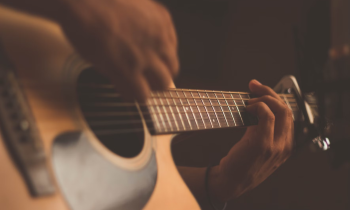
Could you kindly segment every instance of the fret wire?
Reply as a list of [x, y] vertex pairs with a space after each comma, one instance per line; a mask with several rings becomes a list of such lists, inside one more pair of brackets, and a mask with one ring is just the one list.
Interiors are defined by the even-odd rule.
[[[118, 96], [107, 96], [110, 95], [115, 95], [113, 94], [93, 94], [89, 93], [88, 96], [94, 96], [96, 97], [101, 96], [111, 98], [119, 98], [119, 93], [118, 95], [117, 93]], [[289, 97], [291, 98], [287, 100], [291, 102], [296, 102], [295, 98], [293, 97]], [[185, 97], [170, 97], [172, 99], [174, 98], [177, 99], [188, 99]], [[206, 98], [209, 99], [226, 99], [224, 98]], [[203, 98], [197, 97], [193, 97], [193, 99], [201, 99]], [[153, 96], [149, 97], [152, 99], [153, 98], [159, 98], [154, 96]], [[119, 103], [122, 104], [134, 104], [132, 103]], [[248, 101], [250, 99], [243, 99], [244, 101]], [[281, 99], [284, 96], [280, 94]], [[239, 98], [232, 98], [235, 99], [241, 99]], [[146, 104], [141, 104], [140, 102], [140, 105], [144, 105]], [[170, 98], [168, 97], [166, 97], [164, 98]]]
[[[87, 105], [85, 106], [98, 106], [115, 107], [135, 107], [135, 104], [133, 103], [120, 105], [120, 104], [112, 102], [98, 102], [100, 103], [96, 103]], [[152, 104], [147, 104], [149, 105], [143, 104], [139, 104], [140, 107], [145, 107], [152, 106]], [[170, 105], [164, 104], [164, 106], [172, 106]], [[291, 107], [296, 107], [296, 105], [291, 105]], [[243, 105], [238, 105], [239, 107], [241, 106], [245, 106]], [[220, 105], [213, 105], [216, 106], [222, 106]], [[315, 105], [309, 105], [312, 106], [317, 106]], [[220, 99], [222, 100], [223, 100], [225, 99]], [[219, 99], [221, 98], [217, 98]]]
[[[165, 115], [168, 120], [168, 123], [170, 127], [171, 131], [173, 131], [173, 127], [167, 111], [165, 108], [164, 103], [163, 105], [163, 100], [160, 98], [159, 99], [159, 100], [162, 106], [164, 111], [165, 111]], [[160, 97], [160, 93], [158, 92], [157, 91], [157, 95]]]
[[192, 97], [197, 108], [203, 122], [205, 128], [207, 128], [207, 126], [205, 122], [202, 114], [197, 103], [194, 98], [192, 91], [190, 93]]
[[[221, 93], [238, 94], [238, 93], [245, 94], [250, 94], [246, 92], [238, 92], [226, 91], [208, 90], [193, 90], [189, 89], [173, 88], [169, 88], [169, 90], [178, 90], [187, 92], [191, 91], [206, 92], [211, 92], [215, 93], [215, 92], [219, 93], [223, 92]], [[82, 83], [77, 86], [79, 87], [92, 87], [97, 88], [95, 87], [107, 88], [111, 88], [109, 89], [115, 88], [115, 86], [110, 84], [102, 84], [86, 83]], [[293, 96], [293, 94], [283, 94], [288, 96]], [[282, 94], [278, 94], [281, 95], [283, 95]]]
[[[249, 95], [249, 93], [247, 92], [238, 92], [226, 91], [208, 90], [200, 90], [182, 89], [170, 88], [169, 90], [176, 90], [188, 92], [190, 91], [205, 92], [221, 93], [238, 94], [242, 94]], [[105, 84], [95, 85], [97, 84], [79, 84], [78, 87], [90, 87], [88, 86], [95, 88], [99, 86], [102, 88], [114, 88], [114, 86], [113, 85]], [[294, 95], [292, 94], [277, 94], [280, 95], [285, 95], [287, 97], [292, 97], [293, 99]], [[121, 95], [116, 93], [116, 94], [113, 95], [117, 95], [119, 96]]]
[[[234, 116], [233, 115], [232, 111], [226, 99], [227, 98], [224, 99], [228, 107], [228, 109], [234, 121], [235, 126], [237, 126], [236, 120]], [[220, 94], [223, 95], [223, 93]]]
[[224, 91], [208, 90], [200, 90], [196, 89], [198, 90], [184, 89], [172, 88], [169, 90], [174, 90], [187, 91], [185, 92], [190, 91], [195, 91], [199, 93], [200, 92], [211, 92], [215, 93], [216, 92], [220, 93], [221, 92], [231, 94], [236, 94], [240, 93], [245, 94], [250, 94], [246, 92], [236, 92]]
[[[239, 95], [244, 107], [246, 108], [246, 106], [242, 97], [241, 94], [237, 94]], [[249, 99], [248, 98], [248, 100], [249, 100]]]
[[230, 94], [232, 99], [234, 102], [238, 113], [241, 119], [243, 126], [244, 124], [244, 122], [241, 114], [236, 102], [234, 98], [233, 100], [233, 96], [234, 95]]
[[[210, 113], [207, 108], [205, 104], [204, 103], [203, 99], [201, 97], [200, 100], [202, 104], [203, 105], [205, 110], [206, 110], [206, 113], [208, 117], [210, 124], [212, 127], [213, 128], [215, 128], [213, 122], [212, 124], [211, 118], [209, 113]], [[198, 90], [197, 91], [197, 92], [200, 97]]]
[[[156, 123], [157, 124], [159, 125], [157, 126], [161, 131], [161, 127], [159, 122], [158, 117], [157, 115], [151, 115], [154, 116]], [[149, 107], [154, 111], [152, 112], [156, 112], [154, 110], [154, 107], [152, 106]], [[153, 118], [153, 117], [152, 116], [152, 118]]]
[[[205, 111], [203, 112], [199, 112], [202, 113], [214, 113], [214, 111]], [[161, 114], [165, 114], [165, 112], [153, 112], [156, 113]], [[230, 113], [230, 111], [224, 111], [224, 113]], [[291, 109], [294, 111], [298, 111], [298, 109]], [[245, 111], [241, 111], [241, 113], [245, 113]], [[186, 112], [180, 112], [178, 113], [183, 113], [183, 114]], [[138, 114], [138, 112], [133, 113], [136, 114]], [[148, 113], [144, 113], [142, 114], [146, 114]], [[237, 112], [238, 114], [238, 111]], [[168, 113], [169, 115], [169, 112]]]
[[[187, 97], [174, 97], [172, 98], [179, 99], [187, 99]], [[202, 99], [204, 98], [202, 97], [192, 97], [195, 99]], [[216, 98], [215, 98], [209, 97], [211, 98], [207, 97], [203, 99], [216, 99]], [[158, 98], [157, 96], [153, 96], [151, 97]], [[218, 99], [225, 99], [223, 98], [217, 98]], [[235, 99], [241, 99], [239, 98], [232, 98]], [[245, 100], [249, 100], [247, 99], [242, 99]], [[170, 97], [165, 97], [168, 98]]]
[[[162, 113], [160, 116], [162, 124], [163, 124], [165, 131], [166, 132], [167, 131], [167, 127], [165, 123], [165, 119], [164, 121]], [[156, 101], [154, 97], [153, 100], [155, 104], [156, 108], [156, 109], [160, 112], [159, 106], [158, 106]]]
[[[242, 94], [238, 94], [243, 104], [244, 108], [246, 108], [246, 106], [241, 95]], [[243, 116], [242, 119], [243, 120]], [[243, 122], [243, 123], [244, 123], [245, 122]]]
[[[108, 102], [99, 102], [101, 103], [87, 104], [86, 106], [94, 107], [95, 106], [113, 107], [135, 107], [135, 104], [134, 103], [130, 103], [130, 105], [124, 105], [126, 104], [120, 105], [118, 103]], [[145, 105], [139, 104], [140, 107], [144, 107], [153, 106], [151, 105]], [[299, 107], [296, 105], [290, 105], [291, 108], [295, 107]], [[243, 106], [245, 105], [236, 105], [239, 107]], [[172, 106], [168, 104], [168, 105], [165, 104], [164, 106]], [[308, 104], [311, 106], [318, 106], [316, 105], [312, 105]], [[216, 105], [219, 106], [223, 106], [221, 105]], [[226, 99], [222, 99], [220, 100], [224, 100]], [[231, 105], [226, 105], [229, 106]]]
[[[191, 105], [190, 106], [190, 102], [188, 98], [189, 97], [185, 97], [187, 98], [187, 101], [193, 116], [196, 123], [198, 129], [200, 129], [200, 127], [196, 117], [194, 113], [194, 111]], [[199, 110], [198, 111], [199, 113]], [[204, 125], [204, 122], [203, 123]]]
[[[195, 129], [198, 130], [203, 130], [207, 128], [197, 128], [199, 129]], [[159, 132], [164, 132], [162, 130]], [[218, 127], [213, 127], [216, 128]], [[232, 125], [231, 127], [233, 127]], [[180, 121], [180, 120], [179, 119], [179, 121]]]
[[220, 129], [222, 126], [218, 116], [215, 109], [214, 108], [213, 104], [212, 103], [211, 99], [209, 99], [209, 97], [208, 93], [204, 93], [208, 96], [209, 103], [210, 103], [212, 108], [214, 112], [216, 117], [219, 124]]
[[[202, 128], [200, 127], [197, 129], [194, 130], [199, 130], [208, 129], [206, 128]], [[181, 122], [181, 119], [177, 120], [175, 121]], [[164, 130], [159, 130], [162, 132]], [[212, 128], [216, 128], [218, 127], [214, 127]], [[229, 126], [232, 127], [234, 126]], [[203, 111], [202, 113], [204, 113]], [[181, 131], [180, 129], [179, 131]], [[236, 125], [235, 124], [235, 126], [236, 126]], [[188, 129], [187, 128], [187, 130], [188, 130]]]
[[[249, 116], [248, 121], [249, 119], [249, 124], [252, 124], [252, 120], [250, 116], [248, 115], [246, 115], [246, 117]], [[241, 98], [243, 104], [246, 109], [246, 104], [245, 104], [243, 99], [240, 93], [239, 95]], [[250, 98], [249, 93], [247, 96], [248, 96], [248, 101]]]
[[[123, 112], [105, 113], [88, 112], [88, 113], [84, 114], [89, 117], [104, 116], [133, 116], [141, 114], [138, 112], [131, 112], [127, 113]], [[165, 114], [162, 112], [157, 112], [155, 111], [151, 113], [149, 112], [142, 112], [143, 115], [152, 114]], [[215, 112], [211, 112], [204, 111], [202, 112], [199, 113], [213, 113]], [[293, 109], [293, 111], [300, 111], [297, 109]], [[245, 113], [247, 111], [241, 111], [241, 113]], [[119, 114], [121, 115], [116, 115]]]
[[[240, 97], [243, 104], [244, 108], [246, 108], [245, 100], [243, 99], [241, 94], [239, 94]], [[249, 94], [247, 94], [248, 98], [247, 102], [248, 100], [249, 102], [250, 97]], [[248, 118], [250, 124], [251, 124], [251, 120], [252, 119]], [[247, 115], [246, 116], [247, 118]]]
[[[232, 97], [232, 99], [239, 100], [248, 101], [251, 99], [239, 98]], [[188, 97], [174, 97], [172, 98], [179, 99], [188, 99]], [[220, 98], [216, 97], [216, 98], [209, 97], [204, 99], [226, 99], [224, 98]], [[293, 98], [292, 96], [289, 100], [289, 101], [294, 102], [295, 102], [294, 96]], [[203, 97], [191, 97], [194, 99], [203, 99]], [[279, 96], [282, 98], [284, 98], [284, 96], [282, 95]], [[248, 96], [249, 98], [249, 94], [247, 94]], [[168, 98], [170, 97], [166, 97], [164, 98]]]
[[184, 122], [180, 111], [177, 105], [176, 104], [174, 97], [173, 98], [172, 94], [170, 94], [174, 103], [174, 107], [175, 107], [178, 113], [180, 119], [183, 126], [183, 129], [186, 130], [186, 127]]
[[[129, 113], [121, 112], [107, 113], [103, 112], [98, 115], [100, 113], [94, 112], [88, 112], [87, 111], [86, 116], [90, 117], [101, 116], [131, 116], [138, 115], [141, 113], [137, 112], [131, 112]], [[165, 114], [165, 112], [157, 112], [155, 111], [150, 113], [146, 112], [142, 112], [143, 115], [150, 114]], [[201, 113], [214, 113], [214, 111], [208, 111], [210, 112], [204, 111], [200, 112]], [[241, 111], [241, 113], [245, 113], [245, 111]], [[299, 111], [295, 109], [294, 109], [293, 111]], [[122, 114], [120, 115], [115, 115], [117, 114]], [[224, 113], [228, 113], [230, 112], [226, 112]], [[169, 111], [168, 114], [170, 113]], [[184, 113], [183, 111], [182, 113]]]
[[[215, 100], [218, 102], [218, 103], [223, 114], [228, 127], [230, 127], [229, 123], [223, 109], [221, 105], [222, 104], [220, 104], [218, 99]], [[217, 96], [214, 92], [214, 94], [217, 99]], [[226, 100], [225, 101], [226, 103]]]
[[[290, 110], [291, 109], [292, 110], [291, 106], [290, 105], [289, 100], [284, 96], [286, 95], [283, 95], [285, 103], [286, 103]], [[294, 114], [292, 114], [293, 120], [296, 120], [294, 118]]]
[[[161, 124], [159, 123], [158, 116], [156, 114], [154, 115], [150, 113], [152, 121], [153, 120], [155, 120], [155, 122], [157, 126], [154, 127], [158, 127], [158, 128], [161, 132], [162, 127], [161, 129]], [[154, 107], [151, 106], [152, 107], [150, 107], [152, 111], [153, 109], [153, 112], [155, 112]], [[143, 113], [142, 113], [143, 115], [145, 114]]]
[[[188, 115], [183, 104], [182, 100], [180, 99], [179, 99], [182, 106], [182, 108], [184, 111], [187, 118], [188, 122], [189, 125], [191, 130], [193, 130], [192, 126], [189, 119]], [[175, 91], [178, 96], [179, 96], [178, 91]]]
[[[119, 98], [120, 96], [120, 94], [112, 93], [104, 93], [94, 94], [88, 93], [84, 95], [92, 96], [90, 95], [95, 96], [115, 98]], [[295, 99], [294, 96], [290, 96], [288, 97], [282, 94], [280, 94], [278, 95], [282, 98], [283, 97], [290, 98], [289, 101], [293, 101], [294, 103]], [[186, 97], [170, 97], [171, 98], [187, 99], [186, 98]], [[159, 98], [156, 96], [151, 96], [151, 98]], [[202, 97], [193, 97], [194, 99], [198, 99]], [[207, 98], [210, 99], [217, 99], [215, 98]], [[216, 98], [219, 99], [225, 99], [223, 98]], [[241, 99], [239, 98], [232, 98], [235, 99]], [[244, 94], [247, 95], [249, 96], [249, 94]], [[249, 100], [247, 99], [242, 99], [245, 100]], [[165, 97], [165, 98], [169, 98], [169, 97]]]
[[[169, 106], [169, 108], [173, 117], [174, 121], [178, 131], [180, 131], [179, 126], [174, 113], [173, 108], [172, 108], [168, 99], [169, 98], [165, 98], [167, 102], [167, 103]], [[170, 92], [169, 93], [170, 95]]]

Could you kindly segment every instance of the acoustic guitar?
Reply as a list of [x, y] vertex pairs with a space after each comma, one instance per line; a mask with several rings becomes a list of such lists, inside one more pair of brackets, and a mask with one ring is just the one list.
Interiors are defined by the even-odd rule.
[[[0, 11], [0, 154], [0, 209], [7, 210], [128, 210], [200, 209], [199, 206], [182, 179], [173, 161], [170, 147], [173, 137], [179, 133], [210, 129], [224, 129], [253, 125], [259, 120], [245, 112], [246, 101], [252, 96], [248, 93], [241, 92], [177, 89], [173, 88], [162, 92], [153, 92], [151, 98], [145, 103], [136, 103], [124, 102], [110, 82], [94, 71], [92, 67], [78, 56], [66, 39], [59, 26], [53, 22], [6, 8], [1, 6]], [[287, 76], [275, 87], [292, 111], [296, 121], [303, 121], [307, 119], [312, 123], [314, 106], [300, 100], [300, 90], [294, 77]], [[300, 113], [300, 106], [306, 106], [307, 113]]]

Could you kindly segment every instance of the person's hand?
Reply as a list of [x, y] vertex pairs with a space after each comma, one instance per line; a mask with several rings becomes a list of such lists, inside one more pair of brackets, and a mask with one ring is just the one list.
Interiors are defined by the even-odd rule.
[[278, 168], [282, 164], [287, 160], [291, 153], [293, 144], [293, 125], [292, 112], [280, 97], [270, 88], [260, 84], [257, 80], [252, 80], [249, 85], [251, 92], [260, 97], [249, 100], [247, 111], [254, 115], [258, 116], [259, 120], [258, 125], [249, 127], [243, 137], [229, 152], [220, 162], [219, 166], [212, 168], [209, 180], [209, 184], [210, 194], [214, 196], [218, 200], [225, 201], [237, 197], [243, 193], [255, 187], [262, 182]]
[[177, 44], [177, 40], [174, 27], [169, 13], [163, 6], [156, 2], [151, 0], [55, 0], [65, 2], [65, 12], [55, 14], [55, 20], [59, 22], [68, 39], [82, 57], [93, 64], [99, 72], [105, 75], [112, 81], [123, 96], [130, 99], [135, 98], [139, 100], [144, 100], [149, 94], [151, 89], [163, 89], [167, 88], [178, 71]]

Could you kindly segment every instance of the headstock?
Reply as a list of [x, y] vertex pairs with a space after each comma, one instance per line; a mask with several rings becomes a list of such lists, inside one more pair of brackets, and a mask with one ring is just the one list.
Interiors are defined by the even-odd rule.
[[330, 145], [329, 139], [321, 136], [322, 132], [320, 131], [325, 128], [320, 128], [317, 122], [318, 122], [319, 114], [317, 105], [316, 94], [312, 93], [303, 94], [301, 91], [296, 79], [294, 76], [286, 76], [275, 86], [274, 90], [278, 93], [285, 93], [294, 94], [295, 98], [298, 108], [298, 112], [293, 111], [295, 124], [295, 137], [294, 135], [295, 143], [295, 149], [300, 147], [309, 142], [312, 142], [322, 149], [325, 150], [329, 149]]

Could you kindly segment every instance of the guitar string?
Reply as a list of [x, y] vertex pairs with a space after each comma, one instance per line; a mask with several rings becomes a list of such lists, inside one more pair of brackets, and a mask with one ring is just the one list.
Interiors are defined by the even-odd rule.
[[[178, 92], [184, 92], [203, 93], [215, 93], [226, 94], [224, 93], [231, 94], [236, 94], [247, 95], [251, 95], [251, 93], [245, 92], [238, 92], [224, 91], [210, 90], [190, 89], [180, 89], [176, 88], [172, 89], [173, 88], [164, 91], [161, 91], [151, 92], [151, 97], [157, 96], [158, 93], [168, 93], [177, 91]], [[78, 87], [92, 87], [94, 88], [98, 87], [102, 87], [114, 90], [114, 86], [112, 85], [106, 85], [86, 84], [79, 84]], [[294, 94], [289, 93], [285, 93], [283, 94], [279, 94], [277, 95], [294, 98]], [[110, 93], [108, 94], [113, 94], [116, 96], [121, 96], [120, 94], [116, 93]], [[174, 97], [170, 96], [170, 97], [175, 98], [182, 98], [180, 97]], [[215, 97], [211, 99], [217, 99]], [[199, 98], [204, 98], [202, 97], [196, 97]], [[194, 97], [190, 97], [188, 98], [192, 98]], [[207, 98], [209, 97], [204, 97]], [[226, 98], [221, 98], [224, 99]], [[241, 98], [236, 98], [239, 99]]]
[[[146, 103], [132, 102], [113, 102], [107, 101], [101, 102], [97, 102], [95, 103], [102, 104], [109, 104], [117, 106], [133, 106], [136, 104], [134, 103], [138, 103], [139, 106], [143, 106], [158, 105], [157, 102], [152, 99], [162, 99], [166, 100], [168, 98], [151, 98], [153, 101], [149, 100]], [[183, 101], [183, 103], [177, 102], [173, 102], [170, 104], [164, 104], [164, 106], [179, 105], [183, 105], [184, 102], [187, 105], [195, 105], [199, 103], [206, 105], [204, 104], [208, 102], [201, 102], [203, 101], [198, 102], [194, 101], [188, 102], [190, 101]], [[226, 103], [224, 103], [219, 101], [220, 99], [217, 99], [210, 102], [214, 103], [219, 105], [215, 105], [213, 106], [218, 106], [224, 104]], [[288, 100], [288, 101], [291, 105], [295, 105], [296, 101], [294, 99], [292, 100]], [[227, 100], [231, 99], [233, 103], [233, 101], [236, 99], [229, 98], [221, 99], [221, 100]], [[242, 101], [245, 103], [249, 101], [249, 99], [243, 99]], [[311, 104], [312, 106], [316, 106], [316, 104]], [[182, 98], [185, 99], [192, 99], [190, 98]], [[161, 101], [162, 100], [159, 100], [159, 104]], [[204, 100], [207, 100], [205, 99], [201, 98]], [[242, 105], [240, 104], [239, 104], [240, 106]], [[174, 98], [169, 98], [172, 99]], [[83, 100], [85, 99], [80, 99]], [[240, 101], [239, 99], [238, 102]]]
[[[155, 104], [151, 104], [145, 105], [147, 104], [141, 104], [143, 105], [137, 104], [143, 108], [145, 107], [158, 106], [164, 107], [175, 106], [184, 107], [197, 106], [220, 107], [246, 107], [242, 104], [243, 105], [219, 105], [221, 104], [215, 105], [196, 104]], [[114, 102], [96, 102], [92, 104], [84, 104], [84, 107], [88, 106], [91, 107], [109, 107], [111, 108], [116, 107], [114, 108], [121, 107], [135, 107], [136, 105], [136, 103], [127, 103], [129, 104]], [[290, 106], [294, 108], [294, 107], [298, 107], [297, 104], [291, 104]], [[311, 106], [315, 106], [317, 105], [313, 105]]]
[[[236, 91], [238, 92], [227, 91], [211, 90], [192, 89], [170, 88], [170, 89], [163, 91], [156, 91], [153, 93], [160, 92], [160, 93], [167, 92], [177, 91], [182, 92], [180, 91], [187, 92], [196, 92], [207, 93], [205, 92], [212, 93], [221, 93], [236, 94], [234, 93], [240, 94], [242, 94], [246, 95], [251, 93], [245, 92]], [[105, 84], [87, 83], [80, 83], [79, 85], [78, 83], [78, 88], [80, 87], [84, 88], [89, 87], [94, 88], [98, 88], [98, 87], [110, 89], [114, 90], [115, 88], [115, 86], [110, 84]], [[294, 95], [292, 94], [287, 94], [286, 92], [286, 95]]]
[[[237, 100], [241, 100], [241, 98], [229, 97], [207, 97], [201, 96], [203, 97], [182, 97], [164, 96], [153, 96], [149, 97], [152, 99], [154, 98], [158, 99], [162, 98], [167, 99], [165, 98], [178, 99], [208, 99], [219, 100], [230, 99]], [[97, 97], [116, 98], [121, 98], [121, 95], [117, 93], [95, 93], [87, 92], [81, 94], [82, 96]], [[284, 99], [281, 97], [285, 97], [291, 100], [295, 100], [295, 97], [293, 96], [286, 96], [283, 94], [277, 94], [282, 98], [280, 99]], [[248, 98], [243, 98], [243, 100], [251, 100]], [[249, 95], [251, 94], [246, 94]], [[81, 93], [81, 91], [79, 92]]]
[[[142, 120], [97, 120], [93, 120], [87, 119], [87, 122], [93, 127], [100, 126], [104, 126], [121, 125], [142, 123]], [[215, 128], [210, 125], [211, 126], [209, 126], [210, 120], [212, 117], [211, 118], [209, 114], [209, 117], [204, 119], [199, 117], [196, 119], [202, 120], [203, 124], [206, 124], [211, 128]], [[170, 125], [169, 122], [180, 122], [180, 120], [175, 118], [171, 120], [164, 120], [164, 123]], [[172, 128], [176, 131], [182, 131], [191, 130], [185, 126], [182, 126], [181, 129], [177, 128]], [[101, 131], [102, 132], [101, 130], [111, 130], [107, 128], [103, 128], [97, 129], [93, 129], [97, 132]], [[158, 130], [163, 134], [162, 129], [170, 126], [163, 126], [163, 128], [159, 125]], [[239, 121], [240, 125], [238, 126], [248, 126], [245, 123], [240, 120]], [[228, 126], [218, 126], [218, 128], [237, 127], [236, 125], [234, 126], [230, 126], [226, 125]], [[124, 129], [112, 129], [116, 132], [114, 133], [118, 133], [121, 131], [126, 130]], [[148, 119], [144, 119], [146, 123], [150, 123], [149, 122], [153, 123], [155, 121]], [[219, 121], [224, 119], [224, 118], [220, 117], [216, 117]], [[198, 127], [194, 127], [195, 130], [199, 130], [202, 129], [197, 126]], [[140, 114], [138, 113], [134, 113], [134, 116], [138, 116]], [[185, 121], [188, 123], [196, 118], [190, 119], [192, 120]], [[157, 129], [158, 128], [152, 128], [152, 127], [148, 129], [153, 129], [157, 131]], [[129, 131], [134, 131], [131, 129], [125, 129]], [[203, 112], [201, 113], [206, 113], [207, 117], [208, 112]], [[247, 113], [244, 111], [240, 112], [243, 113]], [[112, 131], [109, 132], [112, 133]], [[210, 112], [213, 113], [215, 112]], [[139, 130], [134, 130], [137, 131]]]
[[[98, 116], [96, 115], [105, 116], [132, 116], [137, 115], [140, 113], [144, 114], [142, 115], [155, 114], [172, 114], [172, 112], [160, 112], [156, 111], [140, 112], [135, 112], [117, 111], [101, 111], [97, 112], [92, 111], [88, 112], [84, 112], [85, 115], [90, 116]], [[232, 113], [230, 112], [237, 113], [235, 112], [239, 113], [235, 110], [227, 111], [217, 111], [213, 110], [215, 111], [194, 111], [196, 112], [191, 111], [187, 112], [183, 111], [179, 112], [174, 112], [174, 114], [178, 114], [195, 113]], [[247, 112], [242, 109], [238, 111], [240, 112]], [[290, 109], [293, 111], [297, 111], [300, 109]]]
[[[98, 112], [94, 111], [86, 111], [84, 112], [87, 117], [93, 117], [124, 116], [136, 116], [140, 114], [145, 115], [143, 116], [152, 115], [169, 114], [173, 114], [173, 112], [161, 111], [154, 111], [142, 112], [144, 111], [139, 112], [135, 112], [115, 111], [102, 111]], [[214, 107], [218, 107], [223, 108], [227, 107], [228, 111], [218, 111], [214, 109], [212, 110], [214, 111], [191, 111], [191, 113], [197, 114], [203, 114], [207, 115], [211, 113], [221, 113], [225, 116], [225, 113], [238, 113], [237, 107], [238, 108], [240, 112], [244, 113], [245, 111], [244, 109], [240, 109], [240, 107], [244, 107], [244, 105], [240, 105], [224, 106], [216, 105], [218, 106], [211, 106]], [[186, 112], [184, 108], [189, 107], [185, 105], [181, 105], [177, 107], [179, 107], [184, 109], [184, 111], [176, 112], [174, 112], [174, 114], [179, 115], [188, 113], [190, 112]], [[88, 105], [88, 107], [92, 107], [101, 106], [101, 104], [95, 104], [87, 105], [85, 104], [83, 109], [85, 109]], [[152, 106], [157, 106], [162, 108], [165, 109], [165, 106], [169, 107], [171, 106], [175, 106], [177, 105], [149, 105]], [[294, 111], [292, 112], [298, 111], [298, 107], [294, 105], [293, 105], [291, 110]], [[124, 120], [126, 124], [127, 122], [128, 124], [128, 120]], [[199, 106], [204, 108], [204, 105]], [[174, 116], [170, 118], [174, 119]], [[126, 106], [130, 106], [132, 105], [128, 105]]]
[[[152, 99], [166, 100], [167, 98], [176, 99], [192, 99], [195, 101], [194, 99], [212, 99], [219, 104], [214, 107], [235, 107], [239, 109], [239, 107], [243, 107], [245, 105], [228, 105], [224, 106], [220, 105], [218, 100], [226, 100], [230, 99], [234, 101], [240, 99], [234, 97], [228, 98], [223, 97], [223, 98], [200, 97], [200, 93], [206, 93], [210, 92], [223, 94], [226, 93], [233, 94], [250, 95], [249, 93], [243, 92], [212, 91], [202, 90], [173, 89], [173, 91], [186, 91], [194, 93], [198, 93], [198, 97], [180, 97], [172, 97], [171, 94], [168, 98], [164, 93], [165, 97], [159, 96], [157, 97], [151, 96]], [[110, 130], [106, 129], [102, 130], [95, 130], [96, 135], [111, 135], [121, 133], [139, 132], [143, 131], [143, 127], [139, 129], [114, 129]], [[100, 102], [88, 106], [96, 107], [96, 104], [105, 106], [114, 107], [114, 106], [125, 107], [135, 106], [135, 103], [109, 102]], [[224, 113], [238, 113], [238, 111], [199, 111], [197, 112], [192, 112], [200, 114], [203, 113], [209, 117], [204, 120], [203, 118], [198, 119], [209, 125], [210, 119], [210, 113], [222, 113], [224, 116]], [[172, 106], [178, 106], [183, 108], [187, 106], [194, 106], [199, 105], [195, 103], [182, 105], [176, 103], [163, 105], [138, 103], [143, 107], [155, 106], [159, 106], [165, 109], [165, 106], [169, 107]], [[112, 93], [96, 94], [96, 92], [93, 96], [101, 97], [101, 96], [109, 98], [120, 98], [120, 94]], [[120, 124], [137, 123], [143, 122], [140, 120], [122, 120], [124, 121], [119, 120], [117, 121], [113, 121], [112, 125]], [[91, 126], [95, 126], [99, 124], [103, 124], [106, 125], [106, 120], [91, 120], [87, 120]], [[169, 114], [173, 114], [169, 112], [141, 112], [144, 116], [146, 114], [150, 115]], [[281, 98], [283, 97], [288, 98], [288, 101], [295, 100], [294, 95], [292, 94], [278, 94]], [[159, 133], [167, 133], [161, 130], [166, 130], [166, 126], [163, 126], [164, 128], [159, 127], [158, 129], [154, 127], [148, 127], [149, 130], [154, 130]], [[185, 126], [178, 128], [174, 132], [190, 130]], [[171, 124], [168, 122], [175, 122], [180, 120], [173, 118], [173, 120], [164, 120], [166, 124]], [[204, 130], [207, 128], [201, 128], [197, 125], [193, 130]], [[140, 113], [140, 112], [128, 113], [128, 116], [133, 115], [139, 115]], [[152, 123], [155, 121], [151, 119], [148, 120], [144, 119], [146, 123]], [[237, 126], [228, 126], [220, 126], [216, 128], [239, 127]], [[299, 108], [295, 105], [291, 105], [293, 112], [298, 110], [292, 108]], [[189, 112], [177, 112], [174, 114], [179, 115], [184, 114]], [[199, 106], [210, 106], [203, 103]], [[110, 111], [102, 113], [110, 115]], [[243, 99], [243, 102], [250, 100], [248, 99]], [[246, 112], [243, 110], [238, 110], [242, 113]], [[107, 86], [114, 89], [113, 85]], [[107, 121], [110, 125], [111, 120]], [[125, 116], [125, 112], [121, 112], [124, 114], [121, 114]], [[191, 124], [190, 123], [190, 118], [187, 123]], [[115, 114], [120, 113], [116, 112], [112, 112]], [[216, 117], [218, 120], [222, 118]], [[89, 112], [84, 113], [89, 115]], [[168, 93], [170, 94], [171, 88]], [[242, 121], [242, 127], [244, 124]], [[91, 93], [88, 95], [91, 96]]]

